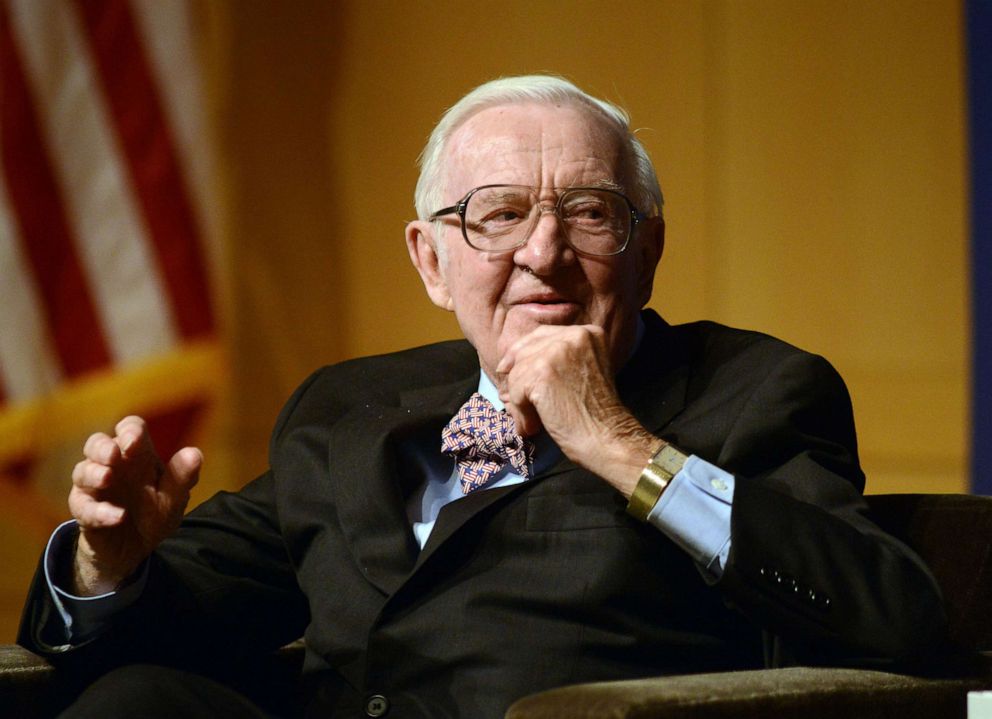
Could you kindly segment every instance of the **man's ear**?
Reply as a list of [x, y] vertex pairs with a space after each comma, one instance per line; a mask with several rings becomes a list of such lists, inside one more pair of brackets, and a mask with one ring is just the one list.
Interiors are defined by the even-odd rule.
[[405, 234], [409, 255], [423, 282], [428, 295], [434, 304], [449, 311], [454, 311], [454, 306], [447, 285], [444, 271], [436, 245], [437, 241], [434, 224], [428, 221], [416, 220], [407, 224]]
[[665, 222], [661, 216], [647, 218], [639, 228], [640, 235], [635, 247], [639, 254], [638, 296], [642, 306], [646, 305], [650, 298], [653, 291], [655, 273], [664, 251], [665, 241]]

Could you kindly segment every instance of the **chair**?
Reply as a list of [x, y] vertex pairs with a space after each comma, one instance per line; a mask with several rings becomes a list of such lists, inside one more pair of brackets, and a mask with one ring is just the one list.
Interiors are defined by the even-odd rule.
[[[951, 639], [961, 653], [975, 660], [938, 679], [869, 670], [803, 667], [704, 674], [585, 684], [554, 689], [520, 699], [508, 711], [505, 719], [681, 719], [795, 717], [806, 719], [939, 719], [965, 716], [967, 691], [992, 688], [992, 538], [992, 498], [963, 495], [876, 495], [867, 497], [875, 521], [916, 550], [932, 570], [945, 595]], [[0, 714], [30, 719], [44, 715], [42, 699], [56, 686], [54, 669], [45, 660], [20, 647], [0, 645]], [[277, 660], [292, 673], [297, 672], [303, 655], [299, 643], [281, 650]]]
[[963, 495], [872, 495], [867, 497], [874, 520], [890, 533], [906, 542], [926, 561], [945, 595], [951, 640], [963, 656], [974, 656], [974, 663], [949, 678], [926, 678], [869, 670], [822, 668], [789, 668], [693, 675], [590, 684], [554, 689], [519, 700], [507, 712], [506, 719], [679, 719], [795, 717], [806, 719], [940, 719], [966, 716], [967, 691], [992, 688], [992, 498]]

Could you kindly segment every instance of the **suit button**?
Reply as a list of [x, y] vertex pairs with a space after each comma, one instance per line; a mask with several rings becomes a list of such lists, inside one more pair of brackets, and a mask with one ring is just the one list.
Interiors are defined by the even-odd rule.
[[809, 601], [812, 603], [815, 608], [821, 611], [825, 611], [829, 610], [831, 604], [831, 600], [829, 596], [821, 592], [817, 592], [811, 589], [808, 594]]
[[376, 694], [369, 697], [367, 701], [365, 709], [367, 716], [374, 718], [382, 717], [386, 715], [389, 709], [389, 701], [385, 696]]

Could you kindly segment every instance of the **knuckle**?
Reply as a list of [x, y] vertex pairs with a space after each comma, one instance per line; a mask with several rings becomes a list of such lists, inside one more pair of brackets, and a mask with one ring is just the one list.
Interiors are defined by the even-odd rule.
[[115, 433], [120, 434], [126, 430], [133, 428], [142, 431], [146, 428], [146, 423], [144, 419], [137, 415], [128, 415], [119, 421], [115, 427]]
[[584, 346], [592, 345], [598, 342], [603, 335], [602, 332], [602, 328], [592, 325], [588, 325], [577, 328], [576, 339], [578, 343]]
[[109, 482], [111, 474], [110, 469], [103, 466], [95, 465], [88, 468], [87, 477], [91, 487], [99, 489], [105, 488]]
[[72, 491], [69, 495], [67, 503], [71, 515], [81, 524], [85, 522], [89, 513], [89, 508], [92, 502], [92, 498], [79, 491]]
[[102, 489], [106, 488], [110, 481], [112, 471], [109, 467], [90, 461], [82, 461], [75, 466], [72, 476], [73, 485], [81, 490]]
[[97, 463], [104, 464], [113, 461], [117, 446], [115, 441], [108, 436], [104, 435], [95, 441], [87, 457]]
[[85, 442], [83, 448], [84, 455], [90, 456], [98, 447], [103, 440], [108, 438], [106, 434], [99, 432], [90, 435]]
[[552, 356], [548, 354], [543, 354], [535, 360], [534, 368], [538, 377], [540, 378], [550, 376], [554, 371], [557, 364]]

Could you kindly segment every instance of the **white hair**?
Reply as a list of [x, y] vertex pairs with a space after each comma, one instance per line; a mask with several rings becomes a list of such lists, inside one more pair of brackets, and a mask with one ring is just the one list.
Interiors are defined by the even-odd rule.
[[474, 89], [446, 111], [432, 132], [419, 160], [421, 170], [415, 192], [415, 204], [418, 217], [423, 220], [442, 207], [444, 187], [446, 145], [456, 130], [473, 115], [487, 108], [514, 103], [535, 102], [552, 104], [566, 102], [582, 104], [599, 112], [625, 142], [625, 153], [630, 171], [632, 187], [625, 188], [635, 206], [649, 216], [662, 213], [663, 197], [653, 164], [643, 146], [630, 129], [629, 116], [622, 108], [589, 95], [570, 82], [557, 76], [541, 75], [529, 75], [501, 78], [488, 82]]

